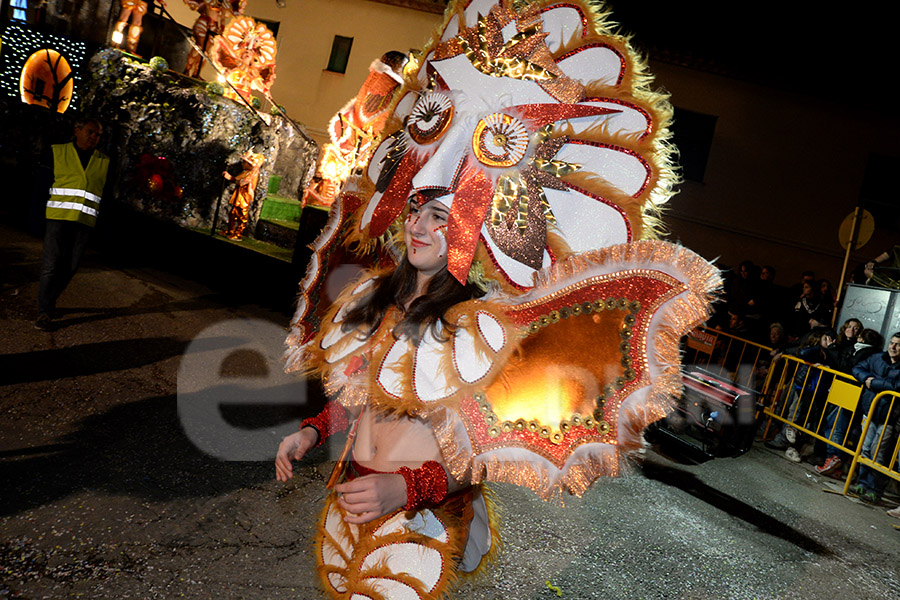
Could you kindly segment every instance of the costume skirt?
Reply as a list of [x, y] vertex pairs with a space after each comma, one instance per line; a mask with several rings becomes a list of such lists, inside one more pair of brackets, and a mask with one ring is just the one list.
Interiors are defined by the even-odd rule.
[[409, 512], [399, 510], [369, 523], [358, 525], [344, 522], [345, 511], [338, 505], [336, 492], [329, 495], [320, 521], [316, 538], [316, 553], [317, 571], [330, 598], [345, 600], [436, 600], [445, 596], [456, 579], [465, 548], [473, 515], [473, 493], [471, 489], [449, 497], [440, 507]]

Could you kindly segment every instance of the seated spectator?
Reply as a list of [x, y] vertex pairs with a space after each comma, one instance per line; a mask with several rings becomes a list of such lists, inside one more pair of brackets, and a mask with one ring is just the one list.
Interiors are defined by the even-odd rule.
[[768, 343], [772, 350], [772, 356], [782, 353], [787, 346], [788, 341], [786, 332], [783, 326], [780, 322], [772, 322], [769, 327], [769, 332]]
[[[788, 401], [790, 405], [784, 417], [805, 428], [807, 422], [814, 421], [815, 417], [811, 415], [807, 418], [807, 413], [828, 390], [829, 386], [819, 380], [823, 372], [818, 369], [811, 369], [808, 365], [800, 364], [795, 372]], [[836, 336], [832, 330], [816, 330], [810, 335], [803, 347], [786, 350], [784, 354], [793, 355], [813, 365], [831, 367], [836, 366], [833, 352], [829, 352]], [[785, 457], [794, 462], [801, 462], [799, 448], [803, 446], [804, 438], [793, 426], [785, 424], [773, 440], [766, 442], [765, 446], [772, 449], [785, 450]], [[776, 360], [781, 356], [775, 356]]]
[[[882, 391], [900, 391], [900, 332], [893, 334], [888, 344], [887, 352], [871, 355], [853, 368], [853, 375], [863, 386], [859, 404], [859, 408], [871, 421], [861, 447], [861, 456], [885, 465], [892, 454], [893, 447], [892, 440], [897, 428], [897, 422], [900, 417], [900, 401], [895, 401], [890, 397], [881, 399], [878, 403], [873, 403], [875, 396]], [[864, 502], [878, 503], [887, 480], [886, 476], [864, 465], [860, 465], [858, 480], [854, 490]]]
[[[854, 367], [874, 354], [881, 352], [885, 342], [879, 332], [871, 329], [864, 329], [859, 335], [857, 341], [853, 346], [854, 350], [851, 354], [842, 354], [838, 343], [838, 370], [851, 374]], [[822, 434], [830, 440], [839, 443], [843, 443], [845, 435], [851, 423], [851, 415], [858, 415], [853, 420], [856, 424], [853, 429], [858, 426], [862, 412], [858, 410], [853, 413], [846, 410], [841, 410], [835, 405], [826, 417], [826, 433]], [[817, 468], [818, 473], [828, 476], [842, 475], [843, 469], [843, 460], [842, 453], [834, 446], [826, 445], [825, 454], [825, 462]], [[846, 335], [847, 331], [853, 329], [848, 324], [856, 320], [850, 318], [842, 329], [842, 335]]]
[[735, 312], [729, 311], [729, 322], [727, 332], [728, 333], [739, 338], [746, 339], [750, 337], [751, 332], [745, 316], [739, 312]]

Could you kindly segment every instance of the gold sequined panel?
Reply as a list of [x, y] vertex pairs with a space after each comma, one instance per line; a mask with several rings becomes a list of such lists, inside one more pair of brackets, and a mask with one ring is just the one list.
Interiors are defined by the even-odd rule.
[[[611, 310], [561, 319], [557, 310], [553, 316], [545, 316], [547, 323], [553, 322], [553, 335], [533, 335], [522, 341], [522, 353], [508, 362], [503, 378], [489, 387], [486, 392], [500, 420], [514, 421], [523, 416], [550, 424], [559, 423], [559, 415], [592, 414], [605, 386], [624, 376], [623, 354], [620, 349], [621, 334], [626, 328], [625, 317], [631, 315], [627, 311]], [[519, 383], [509, 387], [507, 378], [513, 378]]]

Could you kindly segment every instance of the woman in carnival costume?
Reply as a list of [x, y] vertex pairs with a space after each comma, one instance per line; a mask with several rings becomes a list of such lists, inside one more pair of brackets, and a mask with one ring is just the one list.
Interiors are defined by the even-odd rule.
[[[293, 476], [291, 462], [335, 433], [349, 430], [345, 450], [351, 457], [345, 469], [339, 461], [317, 535], [316, 559], [323, 587], [332, 598], [438, 598], [446, 595], [460, 574], [476, 572], [498, 548], [496, 521], [483, 481], [502, 481], [530, 487], [545, 500], [565, 492], [582, 495], [598, 477], [620, 474], [628, 453], [641, 447], [643, 428], [666, 414], [672, 396], [680, 391], [678, 340], [708, 316], [709, 297], [720, 285], [717, 270], [691, 251], [655, 239], [653, 216], [672, 193], [667, 98], [649, 89], [650, 78], [625, 38], [612, 33], [608, 15], [593, 2], [508, 2], [501, 0], [458, 0], [449, 4], [442, 26], [420, 56], [408, 62], [392, 115], [361, 176], [348, 182], [315, 246], [287, 342], [286, 369], [320, 376], [332, 401], [279, 446], [275, 473], [282, 482]], [[324, 301], [327, 276], [351, 250], [373, 265], [325, 311]]]

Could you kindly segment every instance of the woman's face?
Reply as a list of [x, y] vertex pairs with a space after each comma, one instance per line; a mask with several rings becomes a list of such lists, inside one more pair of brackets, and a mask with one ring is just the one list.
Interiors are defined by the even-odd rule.
[[410, 204], [409, 214], [405, 223], [405, 240], [409, 262], [423, 275], [432, 276], [447, 266], [447, 253], [446, 228], [450, 210], [443, 204], [434, 199], [420, 206], [414, 203]]
[[822, 336], [820, 341], [820, 345], [823, 349], [827, 348], [833, 344], [835, 340], [831, 336], [826, 334]]
[[813, 288], [812, 287], [809, 283], [805, 282], [802, 285], [802, 296], [807, 297], [811, 297]]
[[844, 328], [844, 339], [855, 339], [861, 332], [861, 326], [858, 322], [854, 321], [849, 321]]

